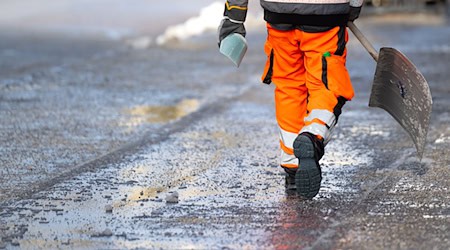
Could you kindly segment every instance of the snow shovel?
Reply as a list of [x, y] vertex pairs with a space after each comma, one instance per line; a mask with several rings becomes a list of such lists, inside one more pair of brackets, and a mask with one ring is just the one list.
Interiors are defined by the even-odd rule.
[[416, 67], [406, 56], [396, 49], [384, 47], [378, 53], [353, 22], [348, 22], [347, 26], [353, 33], [377, 63], [369, 104], [370, 107], [378, 107], [387, 111], [410, 135], [415, 145], [419, 158], [423, 156], [432, 108], [432, 98], [429, 86], [426, 80]]
[[231, 60], [237, 67], [239, 67], [241, 62], [245, 55], [248, 46], [246, 40], [242, 35], [236, 33], [232, 33], [234, 34], [228, 35], [225, 39], [224, 38], [220, 44], [220, 53], [221, 53]]

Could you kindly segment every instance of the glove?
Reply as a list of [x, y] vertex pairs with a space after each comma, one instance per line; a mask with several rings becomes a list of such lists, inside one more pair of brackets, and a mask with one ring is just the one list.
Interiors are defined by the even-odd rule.
[[235, 22], [234, 22], [227, 18], [226, 18], [224, 19], [223, 19], [219, 27], [218, 28], [218, 43], [219, 47], [222, 40], [232, 33], [236, 33], [240, 34], [245, 37], [246, 33], [246, 31], [243, 23]]
[[353, 21], [357, 19], [359, 16], [361, 9], [361, 7], [356, 7], [350, 6], [349, 19], [349, 21]]

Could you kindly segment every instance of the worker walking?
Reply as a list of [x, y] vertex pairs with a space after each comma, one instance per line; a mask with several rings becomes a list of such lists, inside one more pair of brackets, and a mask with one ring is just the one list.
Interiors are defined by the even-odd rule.
[[[280, 165], [286, 171], [286, 189], [295, 189], [300, 196], [307, 199], [315, 197], [319, 191], [322, 177], [319, 162], [323, 155], [325, 146], [329, 140], [331, 132], [336, 124], [344, 104], [353, 98], [354, 92], [346, 66], [346, 45], [348, 38], [346, 23], [357, 19], [364, 0], [259, 0], [264, 10], [264, 18], [267, 23], [268, 34], [264, 49], [267, 56], [267, 60], [262, 78], [262, 82], [269, 84], [273, 82], [275, 86], [275, 104], [276, 118], [279, 126], [281, 154]], [[247, 13], [248, 0], [228, 0], [225, 4], [224, 18], [219, 28], [219, 42], [234, 32], [246, 36], [244, 24]]]

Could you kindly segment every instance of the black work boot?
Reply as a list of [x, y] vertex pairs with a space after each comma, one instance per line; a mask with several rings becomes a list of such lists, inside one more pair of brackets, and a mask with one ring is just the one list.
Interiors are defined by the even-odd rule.
[[299, 159], [299, 167], [295, 175], [295, 181], [297, 192], [302, 198], [311, 199], [317, 195], [319, 191], [322, 179], [320, 166], [319, 161], [322, 157], [324, 153], [324, 146], [323, 139], [318, 139], [315, 135], [305, 132], [298, 135], [293, 145], [294, 151], [295, 156]]
[[285, 171], [285, 185], [286, 191], [291, 191], [296, 190], [295, 177], [297, 169], [295, 168], [289, 168], [283, 167], [283, 168]]

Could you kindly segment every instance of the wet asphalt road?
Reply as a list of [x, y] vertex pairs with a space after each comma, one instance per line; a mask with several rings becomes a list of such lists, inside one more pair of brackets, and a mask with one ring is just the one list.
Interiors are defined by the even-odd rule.
[[[277, 130], [273, 114], [272, 87], [259, 84], [258, 78], [265, 59], [262, 50], [264, 31], [249, 33], [250, 50], [240, 69], [236, 70], [218, 54], [212, 36], [206, 35], [183, 43], [134, 51], [120, 42], [90, 41], [35, 36], [23, 38], [24, 34], [10, 31], [0, 42], [1, 63], [0, 128], [1, 140], [0, 249], [66, 248], [83, 249], [161, 248], [166, 249], [243, 249], [296, 249], [301, 248], [324, 249], [448, 249], [450, 245], [450, 193], [449, 189], [450, 103], [449, 66], [450, 56], [450, 26], [429, 16], [397, 16], [360, 20], [358, 24], [377, 47], [390, 45], [399, 49], [409, 56], [429, 81], [434, 100], [433, 113], [425, 155], [421, 163], [416, 157], [413, 145], [405, 132], [384, 111], [366, 107], [375, 64], [355, 40], [350, 41], [348, 66], [358, 96], [346, 105], [323, 161], [323, 184], [319, 195], [311, 201], [301, 201], [293, 194], [286, 193], [283, 187], [284, 178], [278, 166]], [[405, 20], [416, 20], [412, 25], [401, 24]]]

